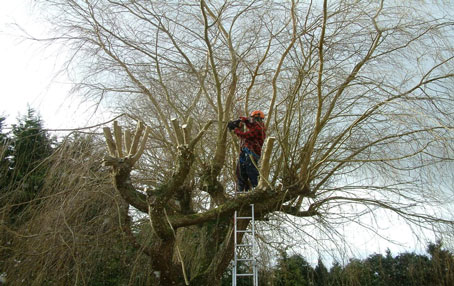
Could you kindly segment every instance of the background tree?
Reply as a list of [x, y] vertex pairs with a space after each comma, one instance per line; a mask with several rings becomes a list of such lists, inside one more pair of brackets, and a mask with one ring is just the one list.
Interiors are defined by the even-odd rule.
[[45, 174], [48, 166], [45, 161], [49, 157], [52, 152], [52, 140], [43, 127], [43, 123], [40, 117], [36, 115], [34, 110], [29, 108], [26, 115], [18, 119], [18, 123], [12, 125], [11, 135], [4, 148], [6, 152], [3, 162], [7, 167], [2, 184], [2, 201], [10, 203], [10, 211], [9, 216], [13, 224], [19, 222], [20, 216], [22, 211], [33, 198], [39, 193], [43, 186]]
[[7, 117], [0, 116], [0, 140], [2, 148], [1, 150], [3, 150], [5, 144], [7, 143], [5, 142], [7, 138], [7, 133], [5, 133], [4, 129], [4, 125], [6, 118]]
[[19, 118], [17, 124], [13, 124], [10, 132], [4, 134], [3, 129], [4, 117], [0, 121], [0, 155], [1, 159], [0, 168], [0, 257], [0, 274], [3, 274], [9, 259], [14, 256], [13, 243], [16, 232], [21, 226], [31, 218], [31, 213], [25, 210], [36, 208], [38, 204], [37, 198], [40, 194], [43, 188], [45, 175], [47, 171], [48, 165], [46, 162], [52, 151], [52, 141], [49, 135], [43, 130], [42, 121], [33, 109], [28, 109], [27, 114]]
[[329, 281], [328, 271], [323, 262], [321, 258], [319, 258], [316, 266], [314, 270], [314, 275], [315, 285], [319, 286], [324, 285], [328, 285], [328, 281]]
[[431, 275], [431, 280], [435, 282], [438, 285], [451, 285], [454, 281], [454, 258], [452, 253], [446, 249], [442, 249], [442, 241], [438, 241], [435, 243], [430, 243], [427, 248], [427, 252], [431, 255], [431, 266], [430, 271]]
[[[8, 134], [4, 130], [4, 123], [6, 119], [5, 117], [0, 117], [0, 206], [2, 206], [0, 210], [0, 226], [3, 226], [5, 223], [5, 217], [8, 217], [3, 210], [6, 200], [5, 198], [8, 181], [7, 177], [9, 166], [8, 155], [9, 157], [9, 145]], [[0, 245], [2, 246], [0, 249], [0, 275], [4, 274], [3, 273], [4, 263], [5, 258], [8, 254], [8, 250], [3, 247], [9, 239], [7, 235], [6, 236], [4, 232], [0, 234]]]
[[328, 285], [347, 285], [347, 283], [345, 281], [345, 277], [343, 274], [343, 269], [341, 265], [336, 261], [334, 261], [332, 266], [330, 270], [329, 276]]
[[9, 134], [4, 131], [4, 123], [6, 119], [5, 117], [0, 117], [0, 189], [2, 189], [6, 186], [7, 182], [8, 164], [9, 149], [8, 135]]
[[[446, 270], [442, 273], [433, 270], [440, 266], [440, 261], [436, 255], [431, 255], [435, 249], [443, 254], [445, 261], [452, 259], [453, 255], [450, 251], [443, 248], [440, 242], [429, 243], [426, 254], [417, 254], [413, 252], [409, 252], [399, 253], [394, 257], [388, 249], [385, 256], [381, 254], [372, 254], [363, 259], [352, 259], [345, 265], [341, 265], [334, 261], [329, 271], [319, 258], [317, 265], [311, 265], [300, 255], [289, 255], [283, 251], [278, 259], [276, 264], [269, 266], [266, 270], [270, 273], [273, 278], [265, 282], [262, 278], [258, 285], [315, 285], [348, 286], [358, 285], [365, 286], [390, 286], [397, 285], [402, 286], [431, 285], [449, 285], [450, 273], [454, 267], [446, 262], [443, 267]], [[231, 280], [225, 280], [222, 285], [231, 285]], [[250, 283], [238, 285], [252, 285]], [[324, 282], [319, 278], [323, 277]], [[318, 274], [323, 272], [323, 276]], [[326, 269], [321, 272], [320, 269]]]
[[[25, 284], [30, 285], [129, 285], [154, 285], [149, 281], [153, 276], [148, 267], [143, 267], [147, 262], [141, 250], [136, 250], [123, 232], [138, 232], [141, 226], [147, 222], [137, 222], [134, 230], [128, 228], [130, 224], [123, 220], [127, 218], [128, 207], [112, 187], [108, 175], [100, 164], [104, 151], [104, 145], [93, 136], [75, 134], [65, 138], [47, 160], [49, 164], [45, 174], [45, 182], [34, 200], [40, 202], [22, 209], [22, 215], [30, 218], [25, 222], [13, 226], [2, 221], [0, 234], [2, 238], [0, 272], [6, 272], [9, 285]], [[140, 239], [146, 244], [147, 238], [144, 233]]]
[[274, 284], [281, 286], [286, 285], [290, 285], [294, 286], [299, 285], [303, 286], [310, 285], [314, 285], [314, 269], [310, 265], [301, 255], [297, 254], [288, 257], [286, 253], [283, 253], [276, 267]]
[[[320, 2], [228, 1], [201, 1], [197, 3], [158, 1], [78, 1], [42, 0], [56, 33], [52, 40], [60, 40], [75, 51], [67, 67], [76, 82], [75, 91], [90, 97], [104, 100], [119, 112], [142, 121], [135, 132], [130, 131], [135, 123], [128, 119], [105, 131], [110, 153], [104, 162], [111, 167], [113, 185], [126, 204], [149, 219], [148, 241], [140, 241], [138, 234], [125, 231], [134, 246], [150, 257], [149, 271], [156, 274], [161, 284], [212, 285], [218, 281], [232, 258], [232, 214], [254, 202], [258, 220], [267, 220], [259, 231], [265, 231], [267, 225], [281, 226], [280, 234], [319, 228], [322, 237], [334, 241], [337, 226], [351, 222], [375, 231], [388, 213], [394, 213], [413, 226], [432, 229], [452, 228], [452, 217], [444, 203], [452, 189], [450, 169], [452, 162], [452, 84], [453, 46], [449, 39], [453, 31], [451, 11], [442, 6], [433, 13], [427, 13], [427, 9], [437, 9], [423, 3], [416, 4], [351, 1]], [[225, 122], [254, 109], [265, 109], [268, 132], [276, 141], [262, 159], [260, 187], [240, 199], [234, 196], [235, 141], [229, 137]], [[137, 222], [122, 213], [131, 230]], [[326, 239], [310, 239], [309, 245]]]
[[444, 253], [445, 261], [452, 259], [452, 252], [445, 249], [441, 250], [441, 243], [429, 243], [427, 250], [427, 254], [417, 254], [413, 252], [409, 252], [401, 253], [393, 257], [388, 250], [386, 256], [379, 254], [373, 254], [363, 260], [357, 259], [352, 259], [348, 264], [343, 267], [337, 264], [333, 264], [333, 267], [329, 270], [330, 285], [375, 285], [373, 286], [384, 285], [388, 286], [397, 285], [406, 285], [410, 286], [423, 285], [449, 285], [450, 273], [454, 267], [446, 263], [443, 273], [436, 270], [440, 263], [438, 257], [431, 254], [432, 250], [437, 249]]

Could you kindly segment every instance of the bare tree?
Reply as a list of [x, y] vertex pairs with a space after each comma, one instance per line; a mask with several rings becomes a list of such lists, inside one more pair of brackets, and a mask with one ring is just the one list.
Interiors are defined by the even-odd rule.
[[[396, 3], [348, 1], [323, 2], [251, 1], [104, 1], [48, 0], [43, 2], [57, 35], [51, 41], [64, 41], [75, 53], [66, 67], [73, 72], [76, 92], [100, 100], [140, 121], [135, 132], [130, 131], [132, 122], [125, 120], [126, 129], [116, 125], [104, 130], [109, 149], [105, 164], [111, 166], [113, 185], [130, 208], [129, 214], [123, 211], [124, 221], [133, 224], [132, 209], [145, 214], [152, 230], [147, 244], [140, 243], [135, 232], [125, 231], [135, 246], [150, 257], [150, 268], [162, 285], [215, 285], [233, 256], [232, 214], [254, 203], [257, 218], [271, 221], [283, 216], [300, 217], [305, 224], [324, 228], [328, 238], [333, 234], [333, 225], [357, 220], [362, 215], [375, 215], [378, 210], [385, 210], [396, 214], [418, 227], [452, 227], [452, 217], [443, 203], [452, 195], [452, 175], [447, 172], [452, 166], [453, 78], [453, 16], [447, 7], [432, 7], [419, 3]], [[230, 137], [226, 127], [227, 121], [254, 109], [263, 109], [266, 114], [267, 134], [272, 138], [261, 161], [261, 183], [254, 191], [239, 198], [234, 197], [235, 140]], [[372, 230], [376, 226], [363, 224]]]

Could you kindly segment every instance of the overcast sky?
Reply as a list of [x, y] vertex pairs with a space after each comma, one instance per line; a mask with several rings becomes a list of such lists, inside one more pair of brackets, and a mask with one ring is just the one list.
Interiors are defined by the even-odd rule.
[[0, 111], [0, 116], [6, 116], [8, 125], [14, 123], [19, 114], [25, 114], [28, 105], [37, 110], [45, 122], [45, 127], [50, 129], [65, 128], [72, 128], [85, 125], [89, 125], [94, 123], [89, 113], [83, 113], [87, 108], [80, 105], [80, 100], [69, 96], [70, 84], [65, 75], [56, 76], [61, 67], [63, 60], [62, 56], [58, 57], [59, 52], [56, 47], [44, 48], [42, 43], [38, 43], [24, 39], [23, 35], [15, 24], [19, 25], [32, 35], [45, 37], [47, 29], [45, 23], [40, 19], [37, 9], [32, 6], [30, 0], [16, 0], [12, 1], [2, 1], [0, 5], [0, 94], [1, 98]]

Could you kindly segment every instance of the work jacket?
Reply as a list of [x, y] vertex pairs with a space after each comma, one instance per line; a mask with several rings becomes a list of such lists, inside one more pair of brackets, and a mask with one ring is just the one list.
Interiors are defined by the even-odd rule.
[[247, 118], [242, 118], [242, 122], [246, 124], [247, 129], [248, 130], [244, 132], [239, 129], [241, 128], [236, 128], [234, 131], [237, 136], [241, 139], [241, 148], [247, 148], [259, 156], [261, 155], [261, 151], [266, 135], [266, 131], [264, 126], [262, 122], [257, 122], [255, 121], [251, 123]]

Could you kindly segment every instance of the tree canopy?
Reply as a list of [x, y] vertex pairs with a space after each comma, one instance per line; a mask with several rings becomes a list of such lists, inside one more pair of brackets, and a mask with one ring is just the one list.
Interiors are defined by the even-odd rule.
[[[48, 41], [62, 41], [74, 53], [65, 66], [75, 82], [74, 92], [89, 98], [103, 101], [119, 114], [127, 114], [120, 122], [104, 129], [109, 152], [103, 163], [110, 168], [113, 186], [129, 211], [121, 212], [122, 229], [135, 249], [150, 258], [149, 271], [155, 274], [154, 283], [165, 285], [215, 285], [229, 264], [233, 251], [231, 214], [236, 210], [242, 213], [249, 204], [254, 203], [264, 245], [279, 245], [297, 237], [304, 237], [305, 230], [319, 229], [320, 239], [307, 238], [313, 244], [334, 243], [344, 235], [336, 228], [345, 223], [355, 223], [379, 234], [379, 226], [387, 213], [396, 214], [414, 228], [434, 229], [441, 235], [451, 234], [453, 218], [446, 203], [452, 195], [453, 122], [453, 42], [448, 40], [453, 34], [453, 16], [445, 3], [438, 6], [420, 3], [345, 1], [200, 1], [196, 2], [162, 1], [106, 1], [40, 0], [56, 33]], [[227, 121], [259, 108], [266, 113], [265, 123], [270, 140], [261, 159], [261, 181], [255, 190], [239, 198], [234, 195], [234, 173], [238, 142], [227, 133]], [[139, 223], [144, 230], [133, 231]], [[240, 228], [248, 227], [247, 220]]]

